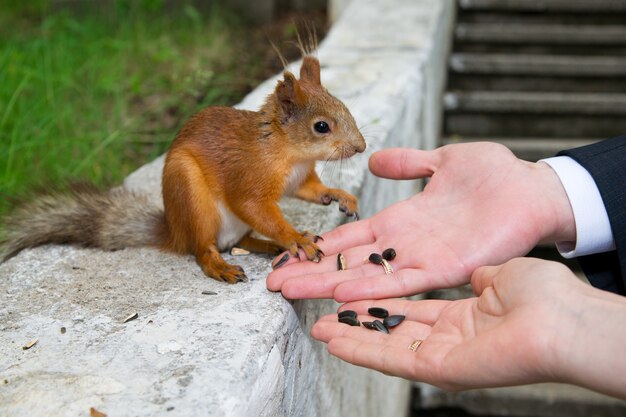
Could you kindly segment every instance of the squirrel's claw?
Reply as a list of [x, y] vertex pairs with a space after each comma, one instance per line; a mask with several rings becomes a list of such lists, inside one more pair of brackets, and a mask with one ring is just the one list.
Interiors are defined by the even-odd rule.
[[303, 236], [310, 239], [315, 243], [316, 243], [321, 240], [321, 241], [325, 241], [324, 240], [321, 236], [313, 234], [307, 231], [306, 231], [302, 233]]
[[312, 262], [318, 263], [322, 260], [320, 259], [325, 256], [324, 252], [320, 249], [318, 249], [315, 254], [315, 258], [311, 259]]
[[326, 195], [322, 195], [322, 196], [320, 199], [321, 204], [325, 205], [329, 205], [334, 201], [338, 201], [329, 195], [325, 194]]
[[[323, 239], [322, 237], [306, 231], [300, 234], [289, 247], [288, 254], [301, 260], [301, 256], [300, 252], [304, 253], [306, 259], [315, 262], [319, 262], [324, 255], [324, 252], [317, 246], [316, 242]], [[287, 261], [286, 258], [283, 262], [284, 255], [276, 264], [275, 268], [283, 264]]]
[[359, 216], [357, 211], [351, 211], [347, 206], [341, 205], [339, 206], [339, 210], [345, 214], [347, 218], [348, 217], [352, 217], [357, 221], [359, 220]]

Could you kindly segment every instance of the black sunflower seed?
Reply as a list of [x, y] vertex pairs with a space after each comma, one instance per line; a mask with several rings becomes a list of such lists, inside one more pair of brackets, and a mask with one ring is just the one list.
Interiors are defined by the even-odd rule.
[[371, 255], [370, 253], [368, 260], [373, 263], [379, 265], [381, 265], [383, 259], [381, 255], [376, 253], [372, 253]]
[[337, 318], [339, 322], [353, 326], [358, 326], [361, 324], [360, 323], [356, 318], [348, 316], [344, 317]]
[[374, 325], [373, 322], [362, 322], [361, 324], [368, 329], [372, 330], [376, 330], [377, 329]]
[[349, 310], [345, 310], [339, 313], [338, 314], [338, 318], [347, 317], [357, 318], [357, 314], [355, 311]]
[[383, 318], [383, 319], [389, 316], [389, 314], [387, 310], [383, 308], [379, 307], [372, 307], [368, 309], [368, 313], [373, 316], [379, 318]]
[[384, 326], [388, 328], [392, 328], [398, 325], [405, 319], [405, 315], [392, 315], [387, 317], [383, 320], [383, 322]]
[[389, 248], [384, 251], [383, 251], [382, 255], [383, 259], [387, 260], [388, 261], [392, 261], [396, 256], [396, 252], [393, 248]]

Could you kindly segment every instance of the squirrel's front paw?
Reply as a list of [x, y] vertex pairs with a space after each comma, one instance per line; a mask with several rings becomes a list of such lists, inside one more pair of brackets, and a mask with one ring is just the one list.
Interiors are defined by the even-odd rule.
[[291, 256], [300, 257], [299, 252], [300, 248], [305, 254], [307, 259], [314, 262], [319, 262], [324, 255], [323, 251], [318, 247], [316, 243], [321, 237], [318, 236], [305, 231], [295, 238], [295, 241], [288, 246], [288, 250]]
[[330, 189], [326, 194], [322, 195], [321, 200], [322, 204], [328, 205], [333, 201], [337, 201], [339, 205], [339, 210], [344, 213], [349, 217], [355, 217], [358, 221], [358, 205], [356, 197], [342, 190], [336, 189]]

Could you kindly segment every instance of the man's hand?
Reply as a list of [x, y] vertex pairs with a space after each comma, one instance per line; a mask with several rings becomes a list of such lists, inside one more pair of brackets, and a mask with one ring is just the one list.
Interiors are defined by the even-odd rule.
[[[626, 298], [592, 288], [581, 282], [562, 264], [535, 259], [519, 258], [500, 266], [479, 268], [473, 275], [471, 281], [477, 297], [457, 301], [434, 300], [411, 301], [407, 300], [360, 301], [343, 305], [340, 310], [355, 310], [361, 322], [375, 319], [366, 314], [371, 305], [386, 308], [390, 314], [406, 314], [406, 320], [386, 334], [363, 327], [354, 327], [338, 322], [336, 314], [323, 317], [313, 327], [312, 336], [327, 343], [330, 353], [350, 363], [408, 379], [426, 382], [448, 390], [454, 390], [501, 386], [551, 381], [572, 383], [626, 399], [626, 361], [622, 355], [625, 339], [621, 332], [626, 322]], [[423, 341], [415, 352], [408, 348], [416, 340]]]
[[[334, 298], [338, 301], [387, 298], [411, 295], [437, 288], [452, 287], [467, 283], [472, 272], [477, 266], [499, 264], [513, 257], [524, 255], [540, 241], [575, 240], [575, 227], [569, 202], [558, 177], [547, 164], [537, 164], [519, 160], [505, 147], [491, 143], [444, 146], [433, 151], [422, 151], [410, 149], [391, 149], [375, 153], [370, 160], [370, 169], [375, 175], [393, 179], [411, 179], [431, 177], [424, 191], [406, 200], [391, 206], [371, 218], [342, 226], [326, 234], [318, 244], [326, 255], [320, 263], [292, 262], [272, 272], [266, 280], [269, 290], [281, 291], [286, 298]], [[394, 248], [398, 255], [391, 263], [395, 271], [392, 275], [385, 275], [381, 266], [366, 262], [370, 253], [380, 253], [387, 248]], [[343, 253], [347, 263], [347, 270], [337, 271], [337, 253]]]

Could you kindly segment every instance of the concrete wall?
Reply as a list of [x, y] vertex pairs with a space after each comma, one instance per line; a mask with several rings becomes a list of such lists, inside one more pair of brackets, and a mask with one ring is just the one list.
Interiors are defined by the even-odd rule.
[[[251, 282], [228, 286], [205, 278], [191, 257], [168, 254], [145, 248], [108, 252], [64, 246], [47, 246], [26, 251], [0, 266], [0, 416], [86, 416], [91, 406], [112, 416], [373, 416], [405, 416], [409, 405], [410, 383], [349, 365], [329, 356], [324, 345], [309, 338], [310, 327], [320, 315], [336, 310], [337, 304], [328, 300], [290, 301], [265, 289], [265, 278], [270, 270], [270, 259], [258, 255], [226, 259], [244, 266]], [[360, 196], [364, 216], [414, 193], [415, 184], [374, 179], [367, 171], [367, 157], [375, 150], [392, 146], [431, 147], [434, 142], [445, 56], [441, 45], [447, 45], [453, 2], [434, 0], [353, 0], [322, 43], [318, 55], [322, 65], [322, 83], [349, 106], [368, 142], [368, 151], [339, 166], [318, 166], [323, 181], [347, 189]], [[287, 199], [282, 203], [286, 216], [299, 228], [321, 233], [344, 221], [336, 206], [318, 206]], [[136, 171], [124, 183], [128, 187], [146, 192], [160, 205], [161, 157]], [[264, 83], [241, 103], [240, 108], [256, 109], [277, 82], [273, 78]], [[21, 347], [34, 338], [39, 342], [26, 351]], [[136, 320], [123, 322], [133, 312], [139, 314]]]

